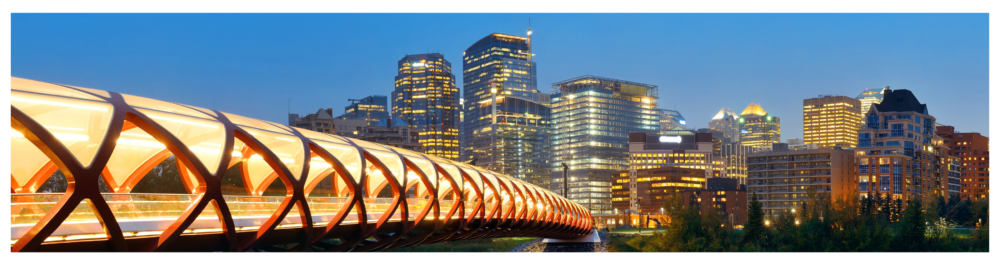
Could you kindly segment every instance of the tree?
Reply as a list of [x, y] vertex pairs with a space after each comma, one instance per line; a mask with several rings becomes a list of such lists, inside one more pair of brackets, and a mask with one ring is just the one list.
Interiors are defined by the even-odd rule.
[[926, 228], [926, 221], [920, 200], [912, 199], [908, 202], [900, 228], [899, 237], [901, 249], [897, 250], [910, 251], [921, 251], [924, 245]]
[[758, 200], [755, 191], [751, 196], [747, 212], [747, 219], [744, 225], [743, 236], [743, 243], [754, 243], [761, 245], [762, 241], [766, 239], [763, 216], [764, 215], [761, 204]]

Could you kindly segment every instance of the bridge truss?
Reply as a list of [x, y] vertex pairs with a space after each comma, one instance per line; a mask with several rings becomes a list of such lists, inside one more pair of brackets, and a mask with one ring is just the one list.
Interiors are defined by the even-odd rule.
[[[369, 251], [467, 239], [522, 236], [573, 239], [588, 235], [593, 225], [589, 210], [545, 189], [489, 170], [370, 142], [314, 132], [212, 110], [112, 92], [11, 77], [11, 251], [247, 251], [258, 247], [279, 245], [302, 251]], [[169, 193], [132, 193], [133, 189], [152, 175], [152, 170], [171, 158], [176, 161], [177, 177], [185, 192]], [[65, 179], [65, 191], [49, 192], [39, 189], [46, 183], [54, 183], [57, 170]], [[283, 194], [268, 197], [267, 190], [284, 185]]]

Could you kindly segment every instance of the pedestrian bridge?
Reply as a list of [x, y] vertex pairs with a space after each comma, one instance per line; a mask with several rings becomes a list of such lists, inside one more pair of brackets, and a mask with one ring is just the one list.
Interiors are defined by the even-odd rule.
[[593, 222], [588, 210], [546, 189], [485, 169], [393, 147], [301, 129], [197, 107], [112, 92], [11, 77], [11, 251], [245, 251], [276, 248], [305, 251], [369, 251], [468, 239], [517, 236], [574, 239], [589, 235]]

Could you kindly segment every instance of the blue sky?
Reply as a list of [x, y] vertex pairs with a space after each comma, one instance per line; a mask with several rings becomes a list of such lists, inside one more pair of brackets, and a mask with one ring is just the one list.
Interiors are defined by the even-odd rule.
[[866, 88], [910, 89], [941, 123], [955, 126], [958, 131], [988, 133], [988, 14], [13, 14], [11, 18], [11, 71], [13, 76], [107, 90], [194, 105], [285, 124], [289, 98], [292, 113], [307, 114], [322, 108], [333, 108], [338, 115], [350, 98], [391, 94], [396, 62], [407, 54], [441, 52], [451, 63], [461, 88], [461, 52], [477, 40], [493, 32], [524, 35], [530, 16], [540, 91], [550, 92], [551, 83], [588, 74], [658, 85], [661, 107], [679, 110], [691, 126], [706, 127], [711, 117], [723, 106], [740, 113], [750, 102], [759, 103], [769, 113], [782, 119], [782, 140], [802, 137], [801, 100], [823, 94], [855, 96]]

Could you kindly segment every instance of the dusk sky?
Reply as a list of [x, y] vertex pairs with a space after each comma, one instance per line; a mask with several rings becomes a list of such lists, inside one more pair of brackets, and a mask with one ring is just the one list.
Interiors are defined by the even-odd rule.
[[659, 86], [659, 107], [681, 111], [689, 127], [704, 128], [719, 108], [728, 107], [739, 113], [752, 101], [782, 120], [782, 140], [802, 137], [802, 100], [824, 94], [856, 96], [866, 88], [910, 89], [940, 123], [955, 126], [958, 131], [988, 133], [988, 14], [11, 14], [11, 74], [17, 77], [94, 88], [203, 107], [286, 124], [289, 98], [292, 113], [310, 114], [321, 108], [333, 108], [335, 115], [342, 114], [348, 98], [361, 98], [370, 95], [391, 95], [397, 61], [407, 54], [441, 52], [451, 63], [459, 88], [462, 84], [462, 52], [479, 39], [494, 32], [524, 36], [530, 17], [539, 89], [549, 94], [552, 83], [582, 75], [596, 75]]

